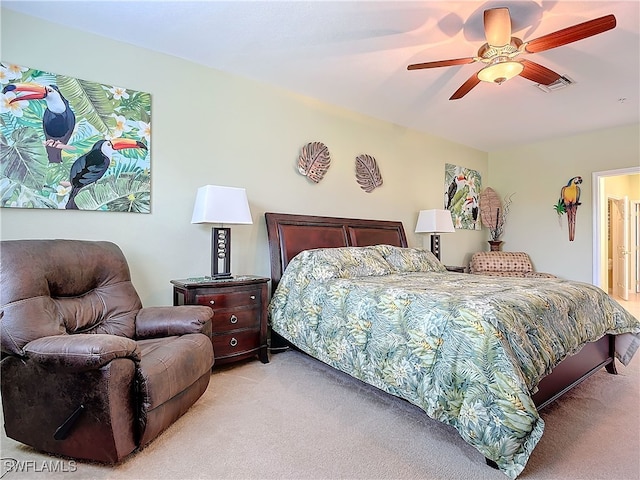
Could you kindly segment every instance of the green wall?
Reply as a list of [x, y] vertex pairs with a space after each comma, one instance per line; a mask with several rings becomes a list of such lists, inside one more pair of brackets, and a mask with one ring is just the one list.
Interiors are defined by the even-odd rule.
[[[503, 195], [509, 193], [516, 192], [503, 239], [505, 250], [522, 250], [530, 254], [537, 269], [554, 273], [566, 278], [593, 283], [594, 236], [595, 214], [593, 191], [593, 172], [602, 172], [640, 166], [640, 130], [637, 124], [622, 127], [551, 140], [489, 154], [489, 181], [486, 185], [491, 186]], [[576, 218], [576, 232], [574, 242], [569, 241], [566, 214], [559, 219], [553, 208], [559, 197], [561, 188], [574, 176], [582, 176], [581, 196]]]
[[[130, 263], [133, 279], [145, 305], [159, 305], [171, 303], [170, 279], [208, 274], [210, 259], [210, 226], [189, 224], [197, 187], [210, 184], [244, 187], [247, 191], [254, 224], [232, 226], [232, 272], [270, 276], [264, 211], [399, 220], [403, 221], [411, 246], [428, 246], [428, 236], [413, 234], [418, 211], [442, 206], [445, 163], [454, 163], [487, 174], [487, 153], [374, 119], [288, 92], [172, 57], [64, 27], [2, 9], [2, 60], [87, 80], [149, 92], [152, 96], [152, 132], [151, 141], [152, 187], [152, 214], [132, 214], [0, 208], [1, 238], [66, 238], [110, 240], [121, 246]], [[317, 185], [297, 173], [296, 164], [301, 147], [312, 140], [326, 143], [333, 159], [327, 176]], [[443, 262], [458, 266], [468, 261], [470, 253], [484, 248], [486, 231], [461, 231], [443, 236]], [[354, 158], [364, 152], [376, 157], [385, 183], [371, 193], [364, 192], [355, 181]], [[53, 38], [57, 48], [47, 48]]]
[[[209, 273], [210, 226], [189, 224], [197, 187], [207, 184], [246, 187], [254, 224], [233, 227], [232, 271], [269, 276], [269, 262], [264, 211], [402, 220], [412, 246], [428, 246], [428, 236], [413, 233], [419, 209], [441, 208], [445, 163], [452, 163], [480, 171], [484, 186], [492, 186], [501, 196], [515, 192], [504, 238], [504, 250], [530, 252], [537, 269], [571, 279], [592, 282], [594, 212], [592, 194], [592, 172], [639, 166], [640, 130], [637, 124], [486, 153], [285, 91], [172, 57], [64, 27], [2, 9], [2, 60], [79, 78], [152, 93], [152, 214], [132, 214], [11, 209], [0, 209], [1, 238], [69, 238], [110, 240], [119, 244], [129, 260], [134, 282], [146, 306], [171, 303], [170, 279]], [[584, 178], [575, 242], [569, 242], [565, 217], [561, 228], [552, 208], [568, 178], [578, 175]], [[329, 147], [333, 164], [320, 184], [313, 184], [296, 172], [296, 162], [302, 145], [319, 140]], [[444, 264], [465, 265], [473, 252], [486, 249], [487, 231], [459, 231], [442, 237]], [[384, 179], [384, 185], [367, 195], [355, 181], [354, 160], [362, 152], [376, 157]], [[56, 49], [46, 46], [55, 37]]]

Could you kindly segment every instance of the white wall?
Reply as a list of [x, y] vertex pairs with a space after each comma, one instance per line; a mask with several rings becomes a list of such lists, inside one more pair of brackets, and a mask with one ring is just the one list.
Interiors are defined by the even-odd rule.
[[[638, 166], [640, 162], [640, 129], [637, 124], [542, 142], [489, 154], [489, 183], [499, 194], [515, 193], [504, 236], [504, 250], [529, 252], [538, 270], [553, 273], [565, 278], [591, 283], [593, 279], [593, 240], [594, 214], [592, 192], [592, 173]], [[582, 176], [580, 205], [577, 212], [575, 241], [569, 242], [566, 214], [562, 216], [559, 222], [553, 206], [558, 200], [562, 186], [573, 176]]]
[[[428, 238], [412, 234], [419, 209], [441, 208], [445, 163], [454, 163], [487, 174], [488, 154], [325, 104], [172, 57], [59, 26], [2, 9], [2, 60], [77, 78], [149, 92], [152, 96], [152, 213], [138, 214], [0, 208], [1, 238], [65, 238], [110, 240], [120, 245], [129, 261], [134, 282], [145, 306], [171, 303], [170, 279], [208, 274], [210, 262], [210, 226], [189, 224], [197, 187], [210, 183], [247, 188], [254, 225], [232, 227], [232, 269], [234, 273], [270, 276], [264, 211], [402, 220], [411, 246], [428, 245]], [[314, 185], [295, 171], [300, 148], [310, 141], [323, 141], [331, 152], [332, 164], [324, 180]], [[472, 252], [485, 248], [485, 231], [458, 231], [442, 238], [442, 258], [446, 264], [462, 265]], [[378, 161], [385, 184], [367, 195], [355, 181], [354, 158], [363, 152], [374, 156]]]

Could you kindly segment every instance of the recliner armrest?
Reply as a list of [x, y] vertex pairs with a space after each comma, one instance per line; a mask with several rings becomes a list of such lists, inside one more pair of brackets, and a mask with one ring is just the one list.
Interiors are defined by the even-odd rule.
[[210, 337], [212, 329], [211, 322], [213, 315], [213, 311], [210, 307], [202, 305], [185, 305], [181, 306], [170, 306], [148, 307], [142, 308], [138, 313], [136, 319], [136, 338], [140, 339], [145, 338], [153, 338], [187, 334], [194, 333], [203, 333]]
[[23, 350], [27, 358], [40, 364], [45, 367], [54, 369], [79, 372], [98, 369], [117, 358], [128, 358], [136, 362], [140, 361], [140, 351], [136, 342], [130, 338], [106, 334], [73, 334], [71, 335], [61, 335], [42, 337], [28, 343]]

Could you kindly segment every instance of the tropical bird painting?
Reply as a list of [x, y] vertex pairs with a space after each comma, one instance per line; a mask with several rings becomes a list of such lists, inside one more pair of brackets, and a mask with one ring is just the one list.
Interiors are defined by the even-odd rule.
[[444, 208], [450, 211], [455, 228], [476, 230], [480, 230], [480, 217], [478, 213], [478, 197], [481, 187], [481, 178], [479, 172], [463, 167], [450, 164], [445, 164], [445, 171], [444, 200]]
[[575, 176], [570, 179], [565, 186], [561, 187], [560, 197], [554, 208], [557, 214], [560, 216], [566, 213], [569, 232], [569, 241], [574, 241], [575, 237], [575, 229], [577, 208], [580, 204], [580, 193], [581, 195], [580, 185], [583, 181], [581, 176]]
[[45, 138], [45, 145], [49, 162], [58, 163], [62, 162], [61, 153], [62, 149], [74, 150], [67, 143], [73, 132], [76, 122], [76, 117], [67, 100], [60, 92], [59, 88], [54, 85], [42, 85], [35, 83], [19, 83], [6, 85], [1, 93], [13, 92], [17, 94], [9, 103], [28, 100], [44, 100], [47, 106], [42, 117], [42, 127]]
[[150, 158], [151, 94], [121, 87], [107, 85], [6, 62], [0, 60], [0, 144], [2, 148], [2, 161], [0, 165], [0, 207], [21, 208], [68, 209], [146, 213], [150, 213], [151, 162]]
[[107, 171], [111, 163], [114, 151], [133, 148], [140, 148], [146, 150], [147, 148], [142, 142], [131, 139], [123, 138], [118, 138], [113, 140], [100, 140], [94, 144], [91, 150], [77, 159], [72, 166], [69, 177], [72, 188], [65, 209], [78, 209], [75, 202], [75, 198], [82, 188], [86, 187], [98, 181]]

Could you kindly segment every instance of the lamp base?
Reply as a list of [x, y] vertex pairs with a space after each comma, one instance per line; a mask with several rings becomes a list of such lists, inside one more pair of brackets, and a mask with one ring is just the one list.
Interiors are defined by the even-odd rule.
[[231, 241], [231, 233], [230, 228], [224, 228], [214, 227], [212, 230], [212, 241], [211, 264], [211, 279], [227, 279], [232, 278], [230, 270], [230, 263], [231, 255], [230, 251]]
[[431, 237], [431, 251], [436, 257], [439, 261], [441, 259], [440, 252], [440, 235], [438, 234], [432, 234]]

